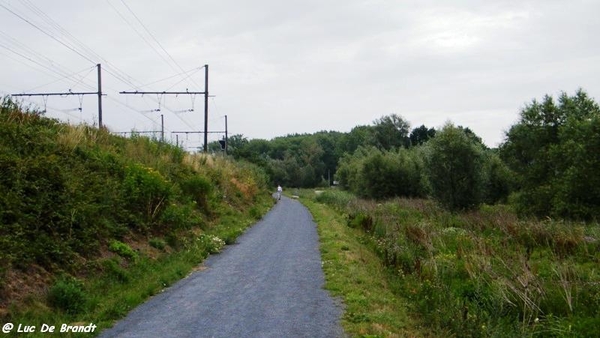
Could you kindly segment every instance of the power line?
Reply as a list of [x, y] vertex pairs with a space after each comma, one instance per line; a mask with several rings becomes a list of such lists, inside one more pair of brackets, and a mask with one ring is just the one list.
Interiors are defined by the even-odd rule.
[[[102, 93], [101, 70], [101, 64], [97, 64], [97, 79], [98, 85], [97, 92], [71, 92], [73, 91], [59, 93], [55, 92], [37, 93], [32, 93], [10, 94], [13, 96], [28, 96], [26, 97], [41, 96], [45, 98], [51, 96], [61, 96], [76, 95], [80, 96], [89, 95], [97, 95], [98, 99], [98, 122], [100, 130], [103, 126], [102, 121], [102, 99], [103, 93]], [[81, 111], [82, 99], [80, 99], [80, 106], [79, 110]]]
[[[161, 49], [169, 58], [179, 69], [180, 71], [184, 72], [184, 70], [177, 62], [172, 56], [163, 46], [158, 40], [152, 33], [127, 4], [124, 0], [120, 0], [123, 4], [134, 17], [138, 22], [150, 36], [157, 44]], [[193, 79], [189, 79], [196, 87], [200, 87]], [[172, 67], [171, 63], [169, 65]]]
[[160, 54], [152, 44], [134, 27], [128, 19], [124, 17], [120, 11], [108, 0], [106, 0], [107, 2], [111, 7], [131, 29], [135, 31], [135, 32], [148, 46], [152, 48], [155, 53], [172, 68], [175, 70], [172, 66], [173, 65], [169, 64], [168, 60], [164, 58], [164, 56]]
[[[43, 29], [25, 14], [19, 13], [17, 9], [0, 4], [0, 6], [23, 21], [27, 23], [70, 50], [89, 61], [93, 58], [101, 59], [107, 63], [104, 71], [120, 81], [134, 87], [139, 88], [139, 86], [133, 78], [109, 62], [79, 40], [41, 10], [28, 0], [21, 0], [21, 3], [51, 27], [47, 32]], [[65, 71], [66, 68], [13, 39], [10, 36], [6, 39], [11, 39], [12, 44], [18, 46], [29, 55], [19, 52], [8, 46], [1, 46], [35, 65], [61, 76], [56, 82], [71, 76], [70, 71]], [[188, 127], [193, 128], [190, 123], [181, 117], [172, 109], [165, 106], [164, 108], [172, 113]], [[127, 104], [115, 99], [109, 97], [110, 100], [138, 113], [141, 113]], [[194, 72], [184, 71], [177, 75], [183, 75], [188, 74], [185, 79], [189, 78], [202, 67], [191, 70]], [[85, 75], [75, 85], [82, 84], [90, 88], [94, 87], [84, 82]], [[143, 114], [141, 115], [154, 123], [158, 123], [156, 121]], [[45, 65], [44, 62], [48, 62], [50, 66]], [[51, 34], [53, 30], [56, 34]], [[109, 88], [116, 91], [114, 88], [108, 87]]]
[[[105, 65], [104, 70], [123, 82], [136, 86], [133, 82], [133, 78], [108, 61], [74, 36], [68, 31], [28, 0], [21, 0], [22, 3], [35, 14], [54, 29], [58, 34], [63, 36], [63, 38], [70, 42], [72, 46], [76, 46], [81, 49], [89, 57], [101, 60]], [[109, 71], [110, 67], [114, 69], [114, 72]]]
[[67, 48], [72, 51], [79, 55], [83, 58], [92, 63], [96, 63], [95, 62], [72, 47], [63, 42], [31, 22], [27, 19], [12, 10], [4, 5], [5, 4], [0, 4], [0, 7], [2, 7], [11, 13], [27, 23], [41, 32], [47, 36], [51, 38]]

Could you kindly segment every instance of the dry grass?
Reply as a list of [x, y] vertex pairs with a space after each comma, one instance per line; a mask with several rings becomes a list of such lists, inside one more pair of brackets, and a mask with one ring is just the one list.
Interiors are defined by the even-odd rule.
[[398, 199], [381, 204], [354, 199], [344, 211], [350, 222], [358, 215], [363, 219], [370, 219], [375, 230], [364, 235], [374, 239], [375, 249], [383, 264], [399, 272], [391, 279], [411, 302], [417, 316], [424, 318], [438, 335], [482, 336], [482, 327], [500, 332], [500, 336], [519, 336], [544, 333], [571, 332], [577, 336], [597, 336], [590, 323], [600, 323], [596, 320], [600, 306], [600, 270], [596, 269], [600, 261], [600, 227], [597, 223], [585, 224], [549, 219], [519, 219], [508, 206], [484, 206], [480, 210], [453, 214], [440, 209], [435, 204], [422, 200]]

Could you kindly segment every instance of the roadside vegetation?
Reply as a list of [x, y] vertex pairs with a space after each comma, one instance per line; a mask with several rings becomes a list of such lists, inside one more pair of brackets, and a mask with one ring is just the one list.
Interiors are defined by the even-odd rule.
[[[318, 215], [327, 213], [311, 202], [307, 203], [319, 224], [323, 243], [324, 269], [330, 290], [341, 295], [348, 307], [344, 320], [349, 332], [357, 335], [400, 336], [412, 335], [405, 328], [417, 330], [415, 336], [503, 337], [596, 337], [600, 335], [600, 272], [597, 268], [600, 261], [600, 224], [546, 219], [519, 219], [511, 209], [505, 206], [485, 206], [479, 210], [457, 213], [449, 212], [428, 199], [395, 199], [380, 203], [359, 199], [348, 193], [335, 190], [329, 190], [312, 196], [313, 201], [327, 205], [337, 212], [339, 216], [329, 216], [333, 221]], [[384, 324], [380, 323], [370, 295], [390, 293], [396, 307]], [[377, 273], [368, 273], [365, 284], [355, 285], [356, 276], [347, 270], [356, 268], [381, 270]], [[364, 328], [354, 328], [352, 313], [365, 314], [359, 319]], [[346, 243], [356, 243], [348, 253], [341, 247]], [[339, 239], [337, 244], [328, 243], [331, 236]], [[357, 255], [358, 265], [346, 256]], [[330, 261], [343, 262], [329, 268]], [[370, 300], [363, 303], [355, 302], [355, 298]], [[375, 253], [379, 259], [366, 258]], [[341, 229], [341, 222], [349, 229]], [[338, 257], [327, 260], [330, 255]]]
[[408, 302], [395, 291], [393, 284], [393, 271], [382, 265], [376, 251], [371, 248], [372, 241], [370, 237], [358, 229], [347, 226], [345, 217], [328, 206], [311, 199], [312, 194], [306, 191], [302, 191], [302, 203], [307, 206], [317, 223], [320, 240], [320, 249], [322, 257], [322, 264], [326, 280], [325, 288], [330, 292], [332, 296], [342, 301], [344, 309], [342, 320], [342, 325], [347, 335], [355, 337], [389, 337], [426, 336], [427, 329], [418, 326], [418, 322], [409, 317]]
[[[470, 129], [449, 122], [416, 142], [408, 134], [408, 124], [396, 115], [374, 121], [374, 125], [362, 128], [366, 135], [365, 142], [338, 158], [335, 177], [340, 186], [314, 196], [315, 201], [329, 205], [345, 218], [347, 226], [361, 232], [354, 236], [379, 257], [379, 263], [387, 267], [385, 290], [390, 289], [407, 304], [407, 310], [398, 312], [395, 322], [384, 325], [389, 328], [403, 325], [407, 317], [418, 321], [407, 327], [428, 329], [416, 335], [475, 337], [600, 337], [600, 275], [598, 271], [600, 260], [600, 137], [600, 107], [582, 89], [571, 96], [563, 92], [557, 99], [548, 96], [525, 105], [521, 111], [519, 120], [507, 131], [505, 141], [496, 149], [488, 149]], [[371, 334], [386, 336], [391, 333], [354, 330], [358, 335]], [[394, 141], [386, 142], [378, 134], [395, 135]], [[352, 302], [352, 290], [341, 293], [346, 300]], [[368, 311], [364, 306], [354, 312]], [[423, 126], [414, 130], [430, 131]], [[402, 331], [389, 331], [404, 336]]]
[[0, 244], [0, 318], [2, 322], [28, 323], [39, 327], [43, 323], [95, 323], [98, 327], [96, 333], [157, 292], [189, 274], [207, 255], [218, 252], [264, 214], [273, 203], [266, 189], [267, 177], [263, 171], [254, 165], [225, 158], [186, 153], [180, 148], [143, 137], [124, 138], [84, 125], [73, 127], [42, 116], [8, 99], [4, 99], [0, 111]]
[[600, 106], [581, 89], [571, 96], [563, 92], [557, 99], [548, 96], [525, 105], [500, 146], [491, 150], [471, 129], [448, 122], [437, 130], [423, 125], [412, 130], [406, 120], [394, 114], [376, 119], [372, 125], [355, 127], [349, 133], [327, 132], [279, 137], [272, 140], [249, 140], [238, 134], [229, 139], [228, 149], [237, 162], [224, 158], [188, 154], [170, 145], [140, 137], [125, 139], [86, 126], [70, 127], [4, 100], [0, 117], [0, 275], [0, 317], [5, 318], [32, 318], [66, 322], [84, 319], [107, 326], [141, 301], [186, 274], [208, 254], [217, 252], [270, 206], [265, 187], [281, 185], [287, 189], [339, 185], [320, 194], [300, 193], [318, 221], [328, 289], [343, 298], [347, 310], [342, 321], [348, 333], [359, 336], [600, 337], [600, 224]]

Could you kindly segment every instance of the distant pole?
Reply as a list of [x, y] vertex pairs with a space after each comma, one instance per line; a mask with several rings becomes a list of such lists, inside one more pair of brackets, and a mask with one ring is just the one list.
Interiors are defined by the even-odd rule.
[[179, 146], [179, 136], [180, 135], [176, 134], [176, 144], [178, 148]]
[[161, 114], [161, 141], [164, 142], [164, 116], [165, 115]]
[[225, 115], [225, 152], [226, 156], [228, 152], [228, 128], [227, 119], [227, 115]]
[[204, 108], [204, 152], [207, 153], [208, 147], [207, 149], [208, 129], [208, 101], [209, 93], [208, 86], [209, 66], [207, 63], [205, 66], [205, 84], [204, 99], [205, 103]]
[[102, 116], [102, 96], [101, 75], [101, 64], [97, 64], [98, 82], [98, 117], [99, 129], [102, 129], [103, 125]]

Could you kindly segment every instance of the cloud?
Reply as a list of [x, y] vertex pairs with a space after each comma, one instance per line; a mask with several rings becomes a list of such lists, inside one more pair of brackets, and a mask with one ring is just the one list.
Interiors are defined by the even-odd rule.
[[[441, 126], [447, 120], [470, 127], [492, 146], [502, 139], [503, 131], [514, 122], [522, 105], [534, 98], [564, 90], [572, 93], [581, 86], [593, 97], [600, 96], [600, 45], [595, 43], [595, 34], [600, 28], [596, 15], [600, 10], [600, 4], [594, 1], [502, 1], [486, 2], [470, 0], [448, 2], [431, 0], [402, 2], [383, 0], [317, 1], [232, 0], [214, 1], [177, 0], [149, 3], [137, 0], [125, 0], [129, 6], [185, 71], [210, 64], [210, 92], [216, 96], [211, 102], [211, 126], [222, 126], [222, 115], [228, 114], [231, 133], [241, 133], [251, 137], [268, 138], [294, 132], [312, 132], [325, 129], [347, 131], [357, 124], [368, 124], [382, 115], [396, 113], [404, 116], [415, 125]], [[138, 84], [151, 83], [179, 72], [148, 35], [144, 35], [157, 51], [149, 47], [131, 26], [144, 30], [119, 0], [110, 0], [83, 4], [70, 0], [50, 2], [33, 1], [40, 9], [101, 56], [106, 72], [103, 79], [107, 88], [106, 122], [116, 130], [156, 127], [157, 115], [136, 112], [158, 106], [157, 98], [123, 97], [116, 92], [132, 87], [111, 75], [122, 69]], [[6, 24], [1, 30], [72, 72], [93, 65], [3, 10], [0, 17]], [[28, 89], [56, 80], [56, 76], [41, 73], [22, 58], [20, 63], [6, 57], [19, 58], [5, 49], [0, 49], [2, 79], [0, 84], [5, 92]], [[196, 113], [182, 114], [164, 111], [169, 129], [202, 128], [202, 99], [196, 98]], [[148, 86], [147, 90], [195, 88], [203, 90], [203, 74], [201, 70], [187, 80], [177, 77]], [[167, 97], [167, 105], [174, 111], [190, 109], [190, 97]], [[71, 80], [40, 88], [53, 90], [67, 88], [76, 81]], [[20, 7], [20, 11], [39, 23], [43, 22], [30, 11]], [[87, 108], [87, 121], [91, 121], [94, 109]], [[61, 37], [59, 32], [49, 27], [48, 33]], [[85, 81], [94, 85], [93, 75]], [[62, 105], [69, 108], [74, 103], [70, 101]], [[52, 102], [61, 108], [60, 99]]]

